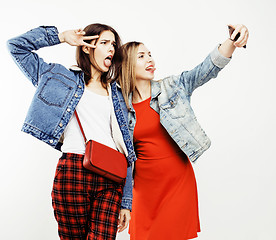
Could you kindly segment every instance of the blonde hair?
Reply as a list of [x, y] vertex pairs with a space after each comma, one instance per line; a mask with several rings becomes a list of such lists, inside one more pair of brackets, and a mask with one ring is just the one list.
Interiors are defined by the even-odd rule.
[[121, 58], [122, 62], [121, 63], [121, 67], [118, 78], [118, 81], [121, 87], [123, 96], [125, 101], [128, 108], [129, 109], [130, 108], [129, 103], [129, 98], [130, 94], [134, 91], [136, 82], [136, 73], [135, 69], [137, 60], [137, 55], [139, 46], [144, 43], [134, 41], [133, 42], [129, 42], [123, 45], [120, 49]]

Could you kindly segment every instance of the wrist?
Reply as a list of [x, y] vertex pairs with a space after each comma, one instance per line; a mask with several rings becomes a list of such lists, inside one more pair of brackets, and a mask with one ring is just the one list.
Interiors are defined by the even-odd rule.
[[231, 58], [232, 55], [236, 48], [236, 46], [235, 46], [233, 41], [229, 39], [227, 39], [224, 43], [219, 46], [219, 51], [223, 56], [227, 58]]
[[58, 36], [59, 39], [61, 43], [65, 42], [64, 33], [62, 32], [63, 33], [59, 33]]
[[233, 40], [230, 38], [229, 38], [225, 41], [226, 45], [230, 46], [228, 47], [236, 48], [235, 44], [235, 40]]

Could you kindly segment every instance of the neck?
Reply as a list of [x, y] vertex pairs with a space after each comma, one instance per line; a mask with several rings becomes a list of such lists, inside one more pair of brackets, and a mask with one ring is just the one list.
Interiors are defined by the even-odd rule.
[[91, 81], [96, 82], [101, 82], [101, 78], [102, 72], [97, 69], [91, 65]]
[[100, 76], [92, 76], [89, 81], [87, 85], [87, 87], [91, 87], [100, 86], [98, 87], [102, 86], [101, 81], [101, 80]]
[[147, 99], [151, 96], [151, 84], [149, 80], [136, 80], [135, 91], [134, 89], [133, 96], [133, 100], [132, 98], [133, 103], [138, 103]]
[[88, 84], [87, 85], [88, 87], [94, 85], [101, 85], [101, 78], [102, 72], [101, 72], [97, 69], [91, 64], [91, 77]]
[[101, 79], [101, 72], [92, 67], [91, 68], [91, 74], [92, 76], [89, 81], [87, 85], [86, 84], [87, 89], [88, 89], [100, 95], [108, 96], [107, 86], [104, 87], [102, 84]]

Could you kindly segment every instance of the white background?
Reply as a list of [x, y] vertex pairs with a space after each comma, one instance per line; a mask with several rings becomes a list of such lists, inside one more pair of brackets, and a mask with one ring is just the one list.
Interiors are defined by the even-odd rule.
[[[0, 215], [0, 240], [58, 240], [57, 227], [51, 204], [51, 191], [55, 169], [60, 153], [34, 138], [20, 131], [35, 89], [13, 62], [5, 46], [6, 40], [40, 25], [56, 25], [60, 31], [82, 27], [95, 22], [110, 24], [119, 32], [124, 42], [135, 40], [144, 42], [151, 51], [157, 64], [156, 79], [173, 74], [178, 74], [183, 70], [189, 70], [202, 61], [213, 48], [228, 37], [227, 23], [243, 23], [250, 29], [250, 36], [247, 49], [237, 49], [230, 64], [216, 78], [194, 92], [192, 103], [199, 121], [212, 141], [212, 146], [198, 161], [194, 166], [198, 184], [200, 208], [201, 230], [198, 240], [276, 240], [276, 183], [275, 130], [276, 116], [275, 105], [276, 101], [275, 92], [276, 17], [275, 16], [276, 4], [274, 0], [233, 0], [153, 1], [107, 0], [103, 1], [27, 0], [13, 0], [3, 2], [0, 9], [1, 35], [0, 49], [1, 85], [0, 101], [1, 105], [1, 132]], [[68, 67], [74, 63], [75, 49], [65, 44], [40, 50], [39, 54], [48, 62], [59, 62]], [[127, 240], [129, 237], [126, 231], [118, 235], [117, 240]], [[168, 227], [173, 229], [174, 219]]]

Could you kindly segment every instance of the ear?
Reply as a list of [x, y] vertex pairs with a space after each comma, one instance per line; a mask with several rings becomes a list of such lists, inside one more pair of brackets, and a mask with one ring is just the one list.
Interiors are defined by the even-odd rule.
[[89, 51], [89, 47], [85, 46], [82, 46], [82, 49], [84, 53], [89, 54], [90, 52]]

